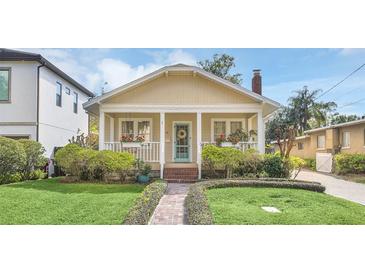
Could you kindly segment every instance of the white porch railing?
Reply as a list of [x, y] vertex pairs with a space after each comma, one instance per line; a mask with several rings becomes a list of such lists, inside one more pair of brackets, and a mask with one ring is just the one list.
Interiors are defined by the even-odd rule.
[[160, 160], [160, 142], [147, 142], [141, 143], [141, 147], [123, 147], [121, 142], [105, 142], [104, 145], [105, 150], [109, 150], [117, 152], [128, 152], [132, 154], [138, 159], [142, 160], [145, 162], [159, 162]]
[[[257, 150], [258, 148], [258, 143], [256, 142], [240, 142], [233, 146], [234, 147], [242, 151], [243, 152], [249, 149], [253, 149]], [[215, 145], [217, 143], [215, 142], [202, 142], [202, 147], [204, 147], [206, 145], [211, 144]]]

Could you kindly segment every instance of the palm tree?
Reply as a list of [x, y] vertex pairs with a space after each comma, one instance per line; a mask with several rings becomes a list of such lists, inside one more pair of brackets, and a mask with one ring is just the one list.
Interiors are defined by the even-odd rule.
[[335, 110], [337, 106], [335, 102], [316, 102], [317, 94], [322, 90], [316, 90], [310, 91], [307, 86], [304, 86], [302, 90], [295, 91], [296, 95], [289, 98], [288, 103], [290, 108], [294, 110], [295, 119], [297, 123], [298, 127], [298, 131], [301, 136], [304, 131], [310, 129], [309, 120], [314, 119], [317, 127], [324, 125], [326, 122], [327, 114]]

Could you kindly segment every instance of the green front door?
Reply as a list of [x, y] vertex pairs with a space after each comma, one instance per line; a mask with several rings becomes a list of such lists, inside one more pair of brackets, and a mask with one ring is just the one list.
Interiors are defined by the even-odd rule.
[[177, 162], [190, 162], [190, 153], [191, 141], [190, 124], [188, 123], [175, 123], [174, 128], [174, 161]]

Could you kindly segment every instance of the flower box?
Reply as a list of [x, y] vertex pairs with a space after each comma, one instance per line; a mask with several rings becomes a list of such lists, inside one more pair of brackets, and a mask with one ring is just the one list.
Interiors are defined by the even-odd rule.
[[222, 142], [221, 145], [221, 147], [233, 147], [233, 146], [232, 142]]
[[141, 142], [121, 142], [123, 148], [141, 148]]

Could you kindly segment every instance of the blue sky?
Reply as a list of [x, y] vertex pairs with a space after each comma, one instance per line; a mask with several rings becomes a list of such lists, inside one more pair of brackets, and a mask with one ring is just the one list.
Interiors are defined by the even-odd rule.
[[[104, 82], [108, 82], [104, 89], [110, 90], [153, 71], [163, 66], [178, 63], [183, 63], [193, 65], [199, 60], [209, 58], [216, 53], [226, 53], [235, 57], [236, 65], [235, 71], [243, 74], [243, 86], [251, 89], [251, 83], [252, 69], [258, 68], [262, 69], [263, 83], [263, 94], [268, 97], [284, 104], [291, 95], [292, 91], [302, 88], [305, 84], [311, 89], [318, 89], [327, 90], [365, 62], [365, 49], [23, 49], [21, 50], [36, 52], [42, 55], [95, 93], [100, 93]], [[332, 100], [337, 103], [339, 112], [349, 114], [365, 114], [365, 67], [321, 99], [324, 100]], [[349, 106], [341, 107], [347, 104], [363, 99], [361, 102]]]

